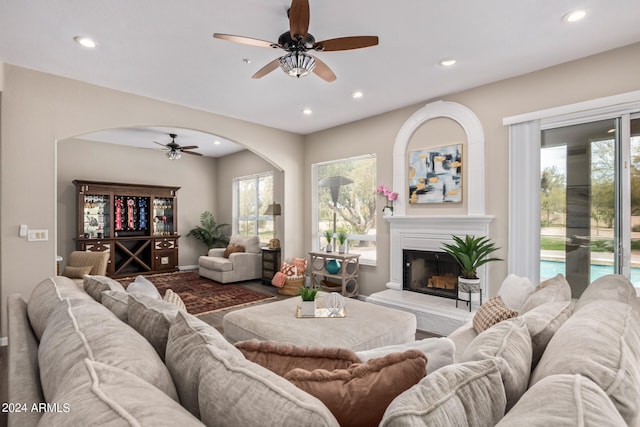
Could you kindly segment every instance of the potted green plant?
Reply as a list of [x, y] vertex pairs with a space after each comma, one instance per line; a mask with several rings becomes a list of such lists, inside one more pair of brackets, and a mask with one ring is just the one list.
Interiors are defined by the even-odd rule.
[[308, 287], [302, 286], [298, 291], [301, 298], [300, 315], [304, 317], [311, 317], [315, 316], [315, 311], [316, 307], [315, 300], [318, 292], [318, 288], [312, 287]]
[[327, 253], [328, 251], [329, 253], [333, 251], [332, 244], [333, 236], [333, 232], [329, 230], [327, 230], [324, 232], [324, 236], [327, 241], [327, 245], [325, 248]]
[[442, 249], [456, 260], [460, 267], [461, 271], [458, 281], [458, 298], [467, 301], [471, 301], [471, 294], [478, 294], [479, 300], [480, 286], [480, 280], [477, 275], [477, 269], [481, 266], [489, 262], [498, 261], [503, 261], [500, 258], [490, 257], [491, 254], [498, 250], [490, 239], [484, 235], [480, 237], [465, 235], [464, 239], [456, 236], [452, 236], [454, 243], [450, 244], [444, 243]]
[[337, 231], [336, 238], [338, 242], [339, 247], [338, 248], [339, 253], [341, 254], [345, 253], [345, 245], [347, 241], [348, 237], [348, 233], [343, 229], [341, 229]]
[[191, 236], [207, 245], [207, 250], [217, 247], [224, 247], [228, 245], [229, 241], [228, 233], [229, 224], [217, 224], [213, 213], [209, 211], [204, 211], [200, 217], [200, 225], [190, 230], [187, 236]]

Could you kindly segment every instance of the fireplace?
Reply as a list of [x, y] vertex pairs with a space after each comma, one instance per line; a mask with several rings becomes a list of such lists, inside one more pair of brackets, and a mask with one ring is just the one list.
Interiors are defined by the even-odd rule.
[[406, 290], [453, 299], [457, 298], [457, 278], [461, 272], [458, 264], [452, 256], [444, 252], [433, 251], [411, 250], [404, 249], [403, 252], [403, 290]]

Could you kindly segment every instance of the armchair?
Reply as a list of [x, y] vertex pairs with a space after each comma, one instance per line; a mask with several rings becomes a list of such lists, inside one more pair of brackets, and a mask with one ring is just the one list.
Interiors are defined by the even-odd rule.
[[61, 275], [71, 278], [74, 282], [80, 286], [83, 286], [83, 278], [85, 274], [94, 275], [106, 275], [108, 265], [110, 256], [110, 252], [73, 251], [70, 255], [66, 266]]
[[227, 283], [258, 279], [262, 276], [262, 258], [259, 237], [257, 236], [244, 237], [240, 236], [232, 236], [229, 245], [242, 246], [245, 252], [234, 252], [225, 257], [226, 248], [214, 248], [209, 250], [207, 256], [199, 256], [199, 275], [216, 281], [222, 283]]

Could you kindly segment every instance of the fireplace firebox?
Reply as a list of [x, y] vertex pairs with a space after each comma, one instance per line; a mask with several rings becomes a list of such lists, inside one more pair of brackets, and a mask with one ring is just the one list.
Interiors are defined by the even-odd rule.
[[460, 269], [458, 264], [452, 256], [444, 252], [409, 250], [404, 249], [403, 252], [403, 289], [447, 298], [456, 299], [458, 294], [457, 291], [457, 279], [460, 273]]

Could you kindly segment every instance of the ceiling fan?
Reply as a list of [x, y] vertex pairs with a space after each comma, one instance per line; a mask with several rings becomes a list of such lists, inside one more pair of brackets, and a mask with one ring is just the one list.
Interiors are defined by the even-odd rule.
[[268, 74], [280, 66], [286, 73], [293, 77], [301, 77], [313, 72], [325, 81], [330, 82], [336, 80], [335, 74], [324, 62], [307, 53], [309, 50], [321, 52], [339, 51], [363, 48], [378, 45], [378, 36], [357, 36], [334, 38], [316, 42], [314, 36], [308, 32], [310, 13], [308, 0], [292, 0], [291, 6], [288, 13], [289, 17], [290, 29], [279, 36], [278, 43], [247, 37], [218, 33], [214, 33], [214, 38], [261, 47], [279, 48], [285, 50], [287, 54], [274, 60], [256, 72], [251, 78], [258, 79]]
[[199, 156], [202, 156], [202, 154], [194, 152], [188, 150], [198, 149], [199, 147], [194, 145], [190, 146], [181, 146], [175, 142], [177, 135], [172, 133], [167, 135], [171, 136], [172, 141], [168, 144], [164, 144], [154, 141], [153, 142], [164, 147], [165, 147], [166, 154], [169, 159], [174, 160], [179, 159], [183, 153]]

